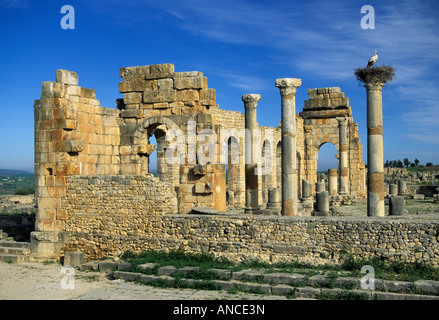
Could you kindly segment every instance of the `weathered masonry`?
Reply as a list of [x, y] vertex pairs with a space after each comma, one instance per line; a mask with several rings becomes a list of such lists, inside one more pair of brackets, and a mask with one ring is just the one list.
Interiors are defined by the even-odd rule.
[[[175, 72], [173, 64], [121, 68], [119, 90], [123, 97], [117, 101], [117, 108], [102, 108], [94, 90], [80, 87], [77, 73], [65, 70], [56, 70], [56, 82], [43, 82], [41, 99], [35, 101], [35, 162], [37, 213], [36, 230], [32, 235], [33, 252], [37, 257], [60, 256], [66, 251], [82, 250], [89, 259], [119, 254], [125, 250], [161, 249], [166, 248], [198, 252], [211, 252], [236, 258], [251, 252], [263, 254], [264, 259], [273, 260], [304, 255], [308, 257], [324, 257], [327, 251], [345, 250], [351, 245], [349, 237], [337, 236], [340, 245], [332, 243], [338, 225], [353, 224], [342, 219], [328, 225], [324, 235], [305, 226], [319, 227], [305, 204], [316, 193], [318, 149], [325, 143], [333, 143], [338, 151], [339, 167], [331, 170], [330, 195], [365, 197], [365, 167], [362, 161], [362, 147], [348, 100], [339, 88], [308, 89], [309, 98], [300, 113], [292, 112], [294, 126], [286, 131], [281, 126], [274, 128], [262, 127], [257, 124], [257, 104], [261, 97], [256, 94], [243, 95], [245, 113], [221, 110], [216, 103], [216, 91], [207, 86], [207, 78], [200, 72]], [[374, 239], [380, 251], [369, 252], [372, 244], [360, 244], [352, 253], [386, 254], [392, 249]], [[192, 215], [198, 208], [209, 208], [218, 212], [234, 211], [238, 216], [226, 214], [220, 216]], [[427, 257], [432, 254], [437, 261], [436, 225], [425, 229], [432, 234]], [[282, 190], [288, 190], [297, 209], [281, 208]], [[320, 239], [313, 248], [300, 236], [305, 231]], [[278, 79], [275, 86], [293, 84], [300, 91], [298, 79]], [[157, 157], [157, 178], [151, 174], [151, 158]], [[415, 254], [413, 246], [405, 248], [405, 256], [411, 259]], [[286, 173], [293, 184], [284, 189], [282, 178]], [[272, 218], [260, 212], [297, 216]], [[288, 107], [291, 97], [280, 92], [283, 103]], [[284, 134], [291, 138], [290, 143], [281, 144]]]

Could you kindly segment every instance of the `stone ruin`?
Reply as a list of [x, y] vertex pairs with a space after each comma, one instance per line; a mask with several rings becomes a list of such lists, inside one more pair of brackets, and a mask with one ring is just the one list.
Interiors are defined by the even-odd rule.
[[[279, 225], [296, 221], [279, 222], [280, 216], [311, 216], [328, 215], [327, 202], [333, 196], [340, 201], [366, 197], [366, 176], [357, 124], [353, 122], [349, 100], [339, 88], [307, 89], [309, 99], [305, 101], [303, 111], [295, 113], [295, 91], [301, 84], [301, 79], [277, 79], [275, 85], [280, 89], [282, 110], [280, 126], [274, 128], [259, 126], [257, 122], [257, 103], [262, 97], [257, 94], [247, 94], [242, 97], [245, 112], [221, 110], [217, 104], [215, 89], [208, 88], [207, 79], [201, 72], [175, 72], [173, 63], [156, 65], [120, 68], [119, 91], [124, 97], [117, 100], [117, 108], [102, 107], [94, 90], [79, 86], [78, 75], [72, 71], [56, 70], [56, 82], [43, 81], [41, 99], [35, 101], [35, 165], [37, 213], [35, 230], [32, 234], [32, 248], [37, 257], [60, 257], [65, 252], [79, 250], [89, 258], [116, 255], [126, 250], [171, 249], [222, 254], [231, 256], [255, 254], [272, 261], [274, 254], [284, 258], [296, 255], [324, 256], [325, 250], [336, 250], [337, 245], [325, 245], [319, 250], [292, 244], [291, 226], [287, 227], [287, 236], [282, 235], [286, 229], [279, 229]], [[324, 143], [332, 143], [338, 150], [339, 167], [328, 172], [328, 184], [318, 185], [317, 166], [318, 151]], [[268, 231], [253, 229], [261, 223], [272, 230], [268, 237], [280, 237], [261, 251], [260, 244], [243, 250], [243, 243], [264, 235], [266, 241]], [[157, 178], [150, 171], [150, 157], [155, 152], [157, 157]], [[317, 196], [322, 202], [313, 207], [313, 199]], [[252, 219], [269, 219], [252, 225]], [[233, 233], [238, 226], [242, 229], [238, 234]], [[151, 143], [153, 135], [157, 143]]]

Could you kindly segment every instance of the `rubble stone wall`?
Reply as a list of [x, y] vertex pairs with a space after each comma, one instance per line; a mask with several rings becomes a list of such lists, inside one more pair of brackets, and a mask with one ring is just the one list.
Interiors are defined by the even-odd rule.
[[226, 216], [190, 215], [142, 215], [128, 218], [123, 214], [110, 213], [89, 220], [86, 215], [77, 213], [71, 217], [75, 220], [76, 229], [65, 236], [64, 251], [80, 250], [90, 260], [108, 256], [116, 256], [127, 250], [138, 252], [146, 250], [182, 250], [195, 253], [211, 253], [217, 256], [223, 256], [235, 261], [255, 258], [268, 262], [273, 262], [298, 260], [315, 264], [329, 263], [339, 261], [348, 255], [364, 259], [379, 257], [397, 261], [424, 261], [439, 266], [439, 222], [420, 218], [392, 218], [386, 219], [342, 217], [323, 219], [308, 217]]
[[66, 177], [66, 191], [69, 196], [63, 199], [62, 203], [62, 207], [69, 212], [69, 219], [64, 226], [70, 230], [69, 226], [75, 226], [80, 229], [82, 228], [82, 223], [77, 223], [73, 221], [73, 216], [78, 213], [85, 214], [91, 213], [94, 217], [101, 216], [108, 216], [112, 214], [117, 214], [122, 216], [139, 215], [154, 215], [173, 214], [178, 213], [177, 206], [177, 196], [170, 183], [162, 182], [151, 174], [129, 176], [118, 175], [110, 176], [70, 176]]

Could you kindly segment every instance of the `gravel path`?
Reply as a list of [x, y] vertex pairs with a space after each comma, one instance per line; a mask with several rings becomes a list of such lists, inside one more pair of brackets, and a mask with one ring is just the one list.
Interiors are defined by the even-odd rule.
[[[0, 300], [213, 300], [217, 299], [236, 300], [286, 300], [284, 296], [268, 296], [244, 293], [240, 294], [231, 294], [224, 291], [212, 291], [185, 289], [158, 288], [130, 283], [120, 280], [109, 280], [104, 273], [74, 270], [74, 274], [59, 264], [45, 264], [38, 262], [31, 262], [15, 264], [0, 263]], [[69, 276], [74, 276], [74, 283], [66, 281]]]

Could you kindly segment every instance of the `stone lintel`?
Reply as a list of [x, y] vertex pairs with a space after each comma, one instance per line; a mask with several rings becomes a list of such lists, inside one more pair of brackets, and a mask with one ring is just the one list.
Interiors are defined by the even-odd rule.
[[308, 95], [313, 95], [329, 93], [341, 93], [341, 88], [339, 87], [327, 87], [323, 88], [315, 88], [307, 89], [307, 91]]

